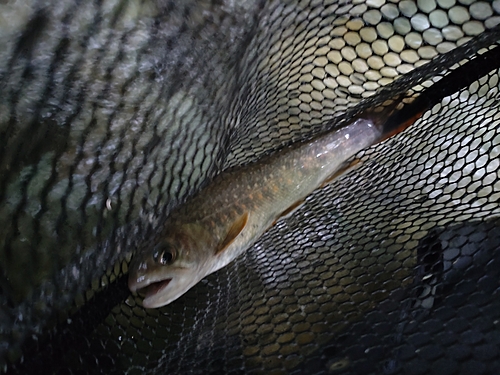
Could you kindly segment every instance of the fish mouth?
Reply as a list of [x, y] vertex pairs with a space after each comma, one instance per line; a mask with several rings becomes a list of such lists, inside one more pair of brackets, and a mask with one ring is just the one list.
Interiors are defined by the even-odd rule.
[[153, 282], [148, 285], [137, 290], [137, 293], [145, 298], [145, 299], [157, 294], [166, 288], [172, 279], [170, 278], [166, 278], [168, 279], [160, 280], [162, 281]]

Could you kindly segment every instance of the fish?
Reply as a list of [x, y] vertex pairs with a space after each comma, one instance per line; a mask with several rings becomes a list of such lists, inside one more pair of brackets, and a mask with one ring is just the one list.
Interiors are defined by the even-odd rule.
[[292, 214], [314, 190], [328, 183], [346, 168], [346, 163], [360, 151], [384, 140], [405, 129], [416, 119], [396, 126], [388, 120], [397, 103], [379, 112], [367, 111], [367, 115], [360, 115], [341, 128], [316, 137], [308, 141], [298, 142], [275, 153], [245, 166], [231, 168], [216, 176], [212, 182], [170, 213], [161, 230], [157, 241], [137, 252], [130, 262], [128, 284], [130, 291], [143, 296], [143, 308], [156, 308], [169, 304], [181, 296], [205, 277], [227, 265], [246, 251], [273, 225], [281, 218]]

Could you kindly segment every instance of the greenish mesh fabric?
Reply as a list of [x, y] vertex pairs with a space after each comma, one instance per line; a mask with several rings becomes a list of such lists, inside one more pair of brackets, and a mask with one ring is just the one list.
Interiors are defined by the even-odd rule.
[[[251, 373], [274, 374], [496, 374], [500, 366], [500, 145], [499, 74], [500, 2], [459, 0], [393, 1], [270, 1], [190, 0], [181, 2], [145, 0], [47, 1], [0, 1], [0, 363], [4, 372], [15, 374], [164, 374]], [[126, 288], [127, 264], [135, 249], [158, 232], [166, 215], [223, 169], [251, 162], [288, 144], [343, 125], [360, 112], [400, 95], [407, 96], [401, 114], [418, 107], [411, 99], [419, 95], [427, 100], [424, 114], [405, 132], [356, 155], [362, 162], [344, 176], [310, 196], [303, 207], [268, 231], [243, 257], [206, 278], [173, 304], [149, 311]]]

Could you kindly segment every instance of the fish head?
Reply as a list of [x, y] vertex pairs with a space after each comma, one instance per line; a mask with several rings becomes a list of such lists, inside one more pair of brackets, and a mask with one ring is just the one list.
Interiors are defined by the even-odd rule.
[[210, 237], [202, 227], [196, 224], [190, 224], [172, 228], [162, 235], [160, 239], [155, 241], [150, 245], [139, 251], [130, 264], [129, 279], [128, 283], [130, 290], [144, 296], [143, 304], [144, 308], [157, 308], [168, 304], [177, 299], [210, 272], [210, 252], [206, 250], [210, 248]]

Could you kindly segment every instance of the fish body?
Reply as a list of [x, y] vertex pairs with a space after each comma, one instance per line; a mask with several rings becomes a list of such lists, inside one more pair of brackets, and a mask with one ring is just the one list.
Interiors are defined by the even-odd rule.
[[129, 287], [132, 292], [138, 291], [144, 295], [143, 306], [147, 308], [155, 308], [171, 303], [206, 276], [225, 266], [254, 244], [261, 235], [281, 217], [292, 211], [312, 192], [339, 171], [346, 161], [358, 152], [384, 139], [385, 132], [376, 119], [358, 118], [347, 126], [309, 141], [295, 144], [257, 162], [246, 166], [227, 170], [216, 177], [209, 185], [171, 213], [156, 244], [137, 253], [131, 264], [129, 278]]

